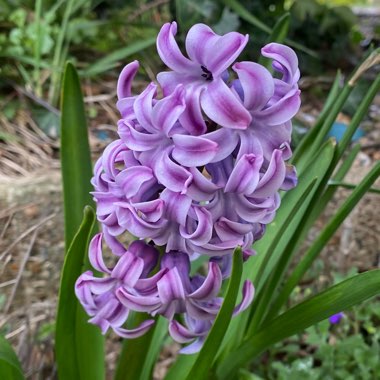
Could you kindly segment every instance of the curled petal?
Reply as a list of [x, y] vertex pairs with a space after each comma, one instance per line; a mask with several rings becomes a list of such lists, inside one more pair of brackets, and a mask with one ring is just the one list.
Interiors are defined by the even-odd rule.
[[104, 240], [111, 250], [113, 254], [117, 255], [115, 256], [120, 256], [126, 252], [126, 249], [123, 244], [119, 242], [116, 238], [109, 233], [107, 226], [102, 225], [104, 226], [102, 228], [103, 232]]
[[298, 60], [297, 56], [293, 50], [289, 47], [281, 44], [275, 43], [270, 43], [263, 47], [261, 51], [262, 55], [266, 57], [274, 60], [273, 66], [276, 70], [282, 72], [283, 76], [282, 80], [290, 84], [293, 84], [298, 81], [299, 77]]
[[259, 110], [263, 108], [274, 94], [274, 84], [272, 76], [266, 68], [254, 62], [239, 62], [234, 65], [233, 68], [237, 73], [239, 77], [244, 96], [244, 106], [250, 110]]
[[170, 132], [174, 125], [178, 120], [180, 116], [183, 112], [185, 108], [185, 104], [184, 95], [185, 91], [182, 85], [178, 85], [173, 93], [162, 99], [157, 102], [153, 108], [152, 117], [153, 122], [156, 129], [163, 131], [169, 137]]
[[128, 251], [133, 255], [142, 259], [144, 263], [144, 268], [141, 276], [145, 277], [153, 270], [157, 263], [159, 254], [158, 250], [150, 244], [148, 244], [144, 241], [140, 240], [135, 240], [129, 244]]
[[157, 47], [158, 53], [163, 61], [168, 67], [177, 72], [184, 73], [195, 71], [198, 69], [197, 65], [187, 58], [183, 56], [174, 38], [177, 32], [177, 26], [176, 22], [164, 24], [159, 33], [157, 39]]
[[101, 233], [97, 233], [92, 239], [89, 246], [89, 259], [91, 264], [94, 269], [100, 272], [106, 273], [110, 273], [112, 272], [108, 269], [103, 260], [102, 247], [102, 240], [103, 234]]
[[239, 142], [239, 135], [234, 130], [230, 129], [221, 128], [217, 130], [203, 136], [208, 139], [215, 142], [218, 146], [216, 154], [211, 162], [218, 162], [223, 160], [233, 152], [237, 146]]
[[156, 93], [157, 87], [154, 83], [150, 83], [144, 91], [138, 96], [137, 96], [133, 106], [134, 112], [139, 123], [145, 130], [154, 133], [155, 129], [152, 124], [152, 120], [153, 98]]
[[152, 169], [145, 166], [138, 166], [130, 167], [122, 171], [117, 175], [115, 180], [116, 184], [122, 188], [125, 195], [128, 200], [138, 195], [142, 196], [146, 187], [149, 187], [156, 183], [156, 179], [154, 178]]
[[268, 126], [267, 124], [260, 122], [256, 122], [254, 127], [251, 131], [252, 135], [251, 140], [255, 140], [259, 141], [262, 148], [262, 153], [266, 160], [270, 161], [272, 153], [274, 149], [281, 149], [283, 152], [283, 159], [286, 160], [290, 158], [291, 154], [291, 150], [289, 144], [291, 137], [291, 121], [283, 124], [278, 125], [274, 125]]
[[134, 119], [135, 117], [134, 109], [133, 109], [136, 97], [126, 97], [128, 98], [123, 98], [118, 100], [116, 104], [116, 106], [120, 113], [123, 119]]
[[[188, 222], [185, 226], [181, 226], [180, 229], [181, 236], [186, 239], [189, 239], [193, 244], [197, 245], [201, 245], [205, 244], [209, 242], [212, 236], [212, 217], [209, 211], [203, 207], [194, 207], [195, 217], [195, 222], [192, 223], [191, 218], [188, 218]], [[190, 224], [195, 224], [195, 228], [191, 228], [194, 227]]]
[[124, 67], [119, 77], [117, 84], [117, 95], [118, 99], [121, 99], [126, 98], [131, 96], [131, 88], [132, 82], [139, 68], [139, 64], [137, 60], [135, 60]]
[[133, 206], [142, 219], [146, 220], [145, 221], [154, 223], [159, 221], [162, 217], [164, 212], [164, 202], [160, 199], [157, 199], [147, 202], [133, 203]]
[[151, 277], [143, 278], [139, 279], [134, 288], [139, 293], [143, 296], [148, 296], [157, 295], [157, 283], [168, 270], [166, 269], [162, 269]]
[[244, 36], [236, 32], [227, 33], [223, 36], [218, 35], [213, 32], [211, 28], [204, 24], [195, 24], [189, 31], [186, 38], [186, 50], [190, 58], [200, 64], [205, 66], [212, 73], [214, 77], [221, 75], [235, 60], [244, 48], [248, 41], [248, 36]]
[[128, 292], [124, 287], [119, 287], [121, 288], [117, 289], [115, 294], [118, 300], [128, 309], [140, 312], [151, 312], [161, 305], [160, 300], [157, 296], [142, 296], [138, 295], [136, 296]]
[[91, 278], [83, 278], [84, 282], [85, 282], [85, 286], [88, 286], [91, 292], [95, 295], [100, 295], [106, 293], [112, 289], [115, 285], [115, 279], [110, 277], [101, 278], [93, 277]]
[[219, 37], [213, 32], [211, 28], [204, 24], [196, 24], [190, 28], [187, 34], [185, 44], [187, 53], [191, 60], [196, 62], [200, 65], [206, 66], [206, 53], [212, 43]]
[[262, 199], [255, 199], [243, 195], [236, 197], [236, 206], [235, 204], [237, 214], [244, 220], [250, 223], [264, 223], [268, 215], [273, 212], [276, 208], [276, 203], [274, 197], [270, 197]]
[[192, 177], [191, 173], [182, 166], [179, 165], [172, 161], [168, 154], [168, 150], [158, 157], [155, 163], [155, 173], [157, 178], [159, 182], [171, 190], [175, 192], [179, 192], [185, 194], [188, 187], [192, 181]]
[[207, 178], [196, 168], [188, 168], [193, 177], [193, 179], [190, 185], [187, 190], [186, 195], [192, 199], [199, 202], [210, 200], [213, 196], [215, 192], [220, 188], [210, 180], [212, 179]]
[[191, 205], [192, 201], [187, 195], [183, 195], [179, 193], [175, 193], [167, 189], [164, 189], [159, 198], [165, 203], [165, 215], [167, 219], [175, 221], [181, 225], [185, 225], [189, 209]]
[[223, 81], [221, 78], [214, 79], [208, 86], [201, 96], [201, 106], [206, 115], [215, 122], [223, 127], [235, 129], [246, 129], [252, 120], [251, 116], [244, 106]]
[[122, 255], [113, 270], [111, 276], [116, 279], [122, 280], [123, 284], [132, 287], [134, 286], [140, 277], [144, 268], [144, 261], [140, 258], [136, 257], [128, 252], [126, 252], [123, 256]]
[[140, 238], [154, 238], [157, 234], [165, 226], [166, 222], [165, 220], [160, 220], [159, 222], [153, 223], [144, 220], [140, 217], [135, 209], [129, 203], [123, 202], [119, 202], [114, 205], [118, 206], [116, 213], [118, 222], [121, 226], [129, 231], [134, 235]]
[[200, 96], [205, 86], [200, 86], [192, 85], [184, 83], [185, 81], [181, 77], [180, 81], [186, 85], [186, 107], [184, 111], [180, 116], [179, 120], [184, 129], [194, 136], [202, 135], [207, 132], [207, 127], [202, 114], [200, 103]]
[[255, 291], [253, 284], [248, 280], [247, 279], [244, 283], [243, 287], [242, 292], [243, 297], [241, 303], [235, 307], [233, 315], [237, 315], [243, 311], [247, 309], [253, 300]]
[[243, 240], [244, 239], [240, 238], [238, 239], [220, 242], [211, 242], [198, 247], [194, 246], [194, 250], [197, 252], [211, 257], [216, 256], [222, 256], [232, 254], [234, 250], [238, 245], [242, 245], [243, 244]]
[[272, 155], [272, 157], [267, 170], [260, 180], [258, 185], [254, 193], [254, 197], [267, 197], [278, 191], [285, 179], [286, 169], [285, 164], [282, 158], [282, 150], [275, 150]]
[[191, 341], [195, 338], [199, 336], [200, 335], [193, 332], [186, 328], [178, 322], [175, 320], [173, 320], [169, 322], [169, 328], [168, 326], [169, 333], [173, 339], [174, 340], [179, 343], [186, 343]]
[[86, 271], [79, 276], [75, 284], [75, 292], [76, 296], [86, 310], [89, 315], [94, 315], [96, 309], [96, 305], [94, 295], [91, 291], [89, 283], [95, 279], [91, 271]]
[[124, 124], [119, 124], [118, 132], [120, 136], [125, 143], [128, 148], [134, 151], [138, 151], [139, 152], [152, 150], [156, 148], [161, 143], [162, 137], [158, 134], [143, 133], [136, 130], [131, 124], [127, 123], [122, 123]]
[[287, 191], [293, 188], [297, 185], [298, 181], [296, 169], [293, 165], [286, 165], [286, 173], [284, 181], [282, 185], [281, 184], [281, 189]]
[[157, 285], [158, 289], [158, 293], [162, 304], [168, 304], [175, 300], [185, 299], [185, 291], [183, 287], [182, 281], [177, 268], [172, 268], [158, 281]]
[[228, 241], [240, 238], [246, 234], [252, 231], [252, 225], [248, 224], [240, 223], [231, 221], [224, 217], [222, 217], [215, 223], [214, 227], [216, 232], [222, 241]]
[[258, 157], [253, 154], [244, 154], [239, 160], [236, 164], [228, 180], [224, 191], [227, 192], [250, 194], [254, 191], [259, 181], [260, 176], [259, 172], [263, 162], [263, 157]]
[[300, 91], [296, 88], [291, 90], [282, 98], [267, 108], [259, 112], [255, 112], [255, 118], [259, 121], [265, 123], [270, 126], [273, 125], [277, 125], [288, 122], [298, 111], [300, 107], [301, 102], [300, 97]]
[[195, 300], [199, 300], [206, 301], [211, 299], [217, 296], [220, 291], [222, 282], [222, 274], [220, 269], [218, 265], [214, 262], [209, 262], [209, 269], [208, 274], [203, 283], [199, 288], [189, 295], [189, 297]]
[[194, 354], [200, 351], [203, 345], [206, 338], [206, 336], [202, 336], [194, 341], [194, 342], [182, 348], [181, 349], [178, 353], [187, 355], [186, 354], [191, 355], [189, 354]]
[[147, 320], [143, 322], [136, 328], [134, 329], [126, 329], [118, 327], [119, 328], [113, 328], [116, 333], [116, 334], [123, 338], [128, 339], [134, 339], [139, 337], [143, 335], [154, 325], [155, 321], [153, 320]]
[[163, 92], [163, 96], [169, 96], [175, 89], [179, 83], [186, 85], [186, 88], [191, 87], [194, 81], [194, 77], [181, 73], [173, 71], [165, 71], [157, 74], [157, 80], [161, 87]]
[[125, 153], [129, 149], [125, 145], [122, 140], [115, 140], [107, 146], [103, 153], [102, 160], [102, 166], [105, 172], [110, 178], [114, 178], [118, 174], [120, 170], [116, 166], [116, 164], [122, 161], [121, 155]]
[[173, 142], [175, 146], [172, 152], [172, 156], [179, 164], [190, 167], [202, 166], [208, 164], [214, 157], [217, 151], [218, 147], [217, 143], [202, 137], [201, 137], [176, 134], [172, 136]]

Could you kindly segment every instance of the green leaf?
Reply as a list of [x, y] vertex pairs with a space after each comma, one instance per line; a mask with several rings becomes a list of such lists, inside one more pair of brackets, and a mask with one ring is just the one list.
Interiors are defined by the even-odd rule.
[[294, 288], [299, 282], [308, 269], [345, 219], [368, 190], [380, 175], [380, 162], [378, 162], [350, 195], [332, 218], [324, 228], [318, 237], [304, 255], [304, 257], [297, 265], [278, 296], [274, 307], [278, 308], [282, 306], [286, 301]]
[[58, 374], [60, 379], [70, 379], [87, 380], [104, 379], [103, 346], [102, 338], [97, 327], [87, 323], [88, 316], [83, 316], [83, 318], [78, 318], [78, 313], [81, 314], [82, 308], [74, 293], [74, 286], [78, 277], [82, 272], [89, 241], [95, 221], [94, 211], [89, 207], [85, 207], [83, 221], [69, 249], [65, 258], [61, 279], [58, 306], [56, 326], [56, 358], [58, 369]]
[[350, 143], [354, 134], [359, 126], [360, 123], [366, 115], [371, 104], [375, 96], [379, 93], [380, 87], [380, 75], [377, 75], [377, 77], [368, 90], [365, 95], [363, 99], [360, 103], [349, 125], [344, 134], [342, 139], [338, 145], [338, 154], [336, 159], [338, 160], [341, 158], [347, 147]]
[[242, 256], [242, 252], [240, 247], [238, 247], [233, 254], [233, 263], [231, 275], [228, 285], [228, 288], [221, 308], [201, 350], [190, 372], [186, 378], [187, 380], [191, 380], [195, 379], [200, 380], [205, 379], [209, 379], [209, 372], [230, 323], [239, 290], [242, 272], [243, 263]]
[[340, 84], [342, 79], [341, 71], [338, 71], [332, 86], [330, 90], [326, 101], [319, 117], [316, 123], [310, 131], [306, 135], [302, 140], [300, 144], [297, 146], [291, 159], [291, 162], [296, 166], [299, 160], [299, 159], [303, 157], [306, 151], [310, 149], [313, 144], [315, 139], [318, 134], [321, 127], [338, 95], [341, 90]]
[[12, 347], [9, 343], [4, 337], [0, 335], [0, 379], [9, 380], [20, 380], [24, 379], [23, 372], [17, 356]]
[[98, 60], [93, 64], [86, 68], [81, 74], [84, 76], [92, 76], [106, 71], [115, 67], [119, 61], [123, 60], [128, 57], [134, 54], [138, 53], [151, 46], [155, 44], [156, 40], [156, 37], [152, 37], [147, 39], [133, 43], [128, 46], [114, 51], [110, 54]]
[[82, 217], [82, 211], [85, 205], [93, 205], [93, 201], [90, 193], [92, 189], [90, 182], [92, 175], [92, 169], [86, 120], [83, 99], [78, 76], [74, 67], [71, 63], [67, 63], [63, 79], [63, 83], [61, 99], [61, 162], [63, 186], [65, 226], [65, 243], [67, 251], [73, 238], [81, 223]]
[[[283, 270], [287, 263], [283, 264], [281, 262], [283, 256], [279, 256], [280, 264], [276, 265], [278, 260], [275, 256], [272, 264], [273, 270], [268, 269], [268, 271], [271, 275], [268, 281], [263, 280], [265, 283], [264, 287], [255, 298], [252, 308], [254, 311], [253, 317], [248, 331], [255, 331], [261, 320], [264, 315], [276, 287], [282, 276]], [[316, 189], [317, 178], [313, 178], [299, 198], [285, 221], [281, 224], [280, 228], [273, 238], [265, 257], [266, 261], [261, 263], [262, 264], [257, 275], [258, 280], [262, 278], [266, 264], [271, 261], [272, 256], [271, 255], [276, 249], [281, 239], [284, 235], [292, 219], [296, 216], [298, 211], [303, 208], [304, 204], [310, 202], [313, 194], [312, 189]]]
[[[92, 170], [83, 100], [78, 76], [72, 64], [67, 63], [63, 80], [63, 86], [61, 100], [61, 161], [63, 188], [65, 227], [65, 243], [68, 257], [71, 250], [76, 251], [74, 260], [70, 274], [63, 273], [62, 278], [63, 290], [66, 285], [66, 292], [60, 297], [65, 297], [71, 308], [70, 328], [76, 327], [72, 331], [75, 341], [75, 346], [71, 345], [72, 339], [64, 352], [60, 351], [61, 355], [57, 355], [58, 371], [61, 379], [72, 378], [80, 380], [92, 380], [103, 379], [105, 375], [104, 362], [104, 339], [97, 327], [89, 324], [87, 315], [76, 299], [74, 293], [74, 282], [81, 272], [90, 268], [87, 252], [87, 244], [92, 227], [84, 238], [82, 233], [79, 241], [73, 242], [75, 234], [81, 224], [83, 208], [88, 204], [92, 206], [93, 202], [89, 193], [92, 189], [90, 182], [92, 175]], [[78, 377], [67, 377], [59, 373], [67, 369], [70, 373], [75, 370]], [[57, 326], [57, 350], [60, 350], [60, 340], [65, 339]], [[57, 319], [66, 319], [66, 313], [58, 310]], [[65, 323], [61, 322], [64, 326], [68, 328]], [[68, 275], [70, 279], [65, 279]]]
[[268, 347], [286, 338], [298, 333], [338, 312], [345, 310], [370, 298], [380, 293], [380, 270], [374, 270], [357, 275], [342, 282], [314, 296], [292, 308], [283, 314], [264, 325], [255, 335], [247, 339], [236, 351], [231, 353], [221, 364], [217, 372], [217, 378], [220, 380], [231, 379], [238, 369], [246, 364]]
[[165, 337], [167, 334], [167, 321], [164, 317], [159, 317], [157, 321], [151, 341], [149, 347], [148, 351], [146, 354], [145, 362], [143, 368], [140, 378], [140, 380], [150, 380], [153, 378], [152, 373]]
[[[162, 344], [163, 339], [167, 331], [166, 326], [167, 322], [164, 318], [159, 317], [156, 322], [155, 326], [142, 336], [132, 340], [124, 340], [122, 352], [119, 357], [119, 361], [115, 376], [115, 380], [137, 379], [142, 380], [150, 380], [152, 377], [153, 367]], [[138, 325], [148, 318], [148, 314], [137, 313], [133, 313], [133, 324]]]

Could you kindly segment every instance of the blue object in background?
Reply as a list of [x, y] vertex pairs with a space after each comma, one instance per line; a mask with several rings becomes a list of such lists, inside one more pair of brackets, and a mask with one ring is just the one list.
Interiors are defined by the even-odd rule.
[[[328, 139], [330, 137], [335, 137], [335, 139], [339, 142], [340, 142], [348, 126], [344, 123], [339, 122], [335, 122], [332, 126], [330, 130], [327, 135]], [[354, 142], [358, 140], [365, 135], [364, 131], [362, 129], [358, 128], [355, 132], [350, 142]]]

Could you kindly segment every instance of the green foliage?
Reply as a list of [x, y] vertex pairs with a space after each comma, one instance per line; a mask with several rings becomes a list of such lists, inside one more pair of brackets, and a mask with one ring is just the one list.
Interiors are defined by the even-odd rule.
[[93, 203], [89, 192], [91, 188], [90, 181], [92, 174], [91, 160], [87, 132], [87, 127], [82, 96], [78, 76], [73, 65], [68, 62], [62, 84], [61, 109], [62, 118], [61, 123], [62, 128], [61, 137], [61, 158], [64, 206], [66, 257], [61, 279], [61, 284], [57, 316], [56, 343], [58, 372], [61, 379], [71, 378], [85, 380], [104, 379], [104, 359], [103, 338], [98, 328], [87, 323], [88, 317], [80, 305], [74, 294], [74, 285], [77, 278], [83, 271], [89, 269], [89, 264], [86, 252], [93, 227], [95, 218], [94, 213], [88, 206], [85, 210], [85, 216], [82, 222], [82, 211], [86, 205]]
[[[380, 322], [380, 300], [376, 299], [353, 308], [352, 312], [346, 313], [344, 318], [336, 325], [332, 325], [326, 320], [309, 328], [295, 340], [284, 342], [273, 347], [266, 353], [268, 362], [264, 365], [257, 360], [251, 369], [259, 378], [288, 379], [298, 379], [315, 380], [323, 378], [343, 380], [348, 379], [360, 379], [373, 380], [380, 372], [379, 362], [380, 350], [380, 334], [378, 329]], [[277, 360], [281, 356], [281, 361]]]
[[8, 380], [23, 380], [24, 378], [22, 371], [21, 366], [16, 355], [16, 354], [9, 343], [5, 338], [0, 335], [0, 378]]

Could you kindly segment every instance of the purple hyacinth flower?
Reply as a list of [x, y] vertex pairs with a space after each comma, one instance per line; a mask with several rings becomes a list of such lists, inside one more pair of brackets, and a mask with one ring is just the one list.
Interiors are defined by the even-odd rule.
[[204, 134], [207, 128], [202, 116], [201, 108], [211, 120], [224, 127], [229, 128], [246, 129], [251, 120], [251, 116], [238, 99], [230, 90], [223, 79], [223, 74], [235, 60], [248, 42], [248, 37], [235, 32], [229, 33], [223, 36], [215, 34], [206, 24], [196, 24], [189, 30], [186, 40], [186, 50], [189, 58], [185, 57], [181, 52], [175, 40], [178, 25], [174, 22], [165, 24], [161, 29], [157, 39], [157, 48], [162, 61], [174, 71], [158, 73], [157, 78], [164, 91], [164, 95], [170, 94], [178, 84], [186, 84], [186, 102], [188, 106], [180, 119], [181, 124], [193, 134]]
[[345, 314], [342, 312], [338, 312], [340, 313], [337, 313], [329, 317], [329, 322], [332, 324], [338, 324], [344, 316]]
[[[152, 82], [140, 94], [132, 95], [131, 87], [139, 66], [137, 60], [124, 67], [117, 85], [117, 106], [122, 116], [117, 125], [120, 139], [110, 144], [95, 165], [92, 182], [94, 189], [93, 196], [97, 204], [97, 217], [104, 231], [92, 240], [89, 253], [91, 265], [104, 276], [96, 278], [91, 271], [84, 272], [77, 281], [75, 290], [78, 298], [91, 318], [90, 322], [99, 325], [103, 333], [110, 328], [121, 336], [128, 338], [140, 336], [152, 326], [153, 319], [130, 331], [124, 327], [130, 311], [145, 312], [152, 316], [161, 315], [169, 319], [169, 333], [178, 343], [190, 343], [181, 352], [188, 353], [199, 351], [210, 330], [223, 302], [219, 295], [223, 280], [230, 276], [232, 254], [237, 245], [242, 248], [244, 261], [253, 255], [252, 244], [263, 236], [266, 224], [272, 221], [280, 204], [279, 190], [287, 191], [298, 183], [295, 168], [285, 163], [291, 156], [291, 119], [299, 109], [300, 101], [298, 60], [294, 52], [286, 46], [274, 43], [265, 46], [261, 53], [271, 60], [277, 77], [260, 65], [252, 62], [235, 62], [249, 38], [234, 32], [222, 36], [215, 34], [207, 25], [197, 24], [191, 28], [186, 39], [186, 56], [182, 54], [175, 40], [177, 26], [174, 22], [163, 25], [157, 39], [157, 47], [160, 57], [172, 71], [159, 73], [157, 78], [162, 91]], [[209, 257], [207, 274], [190, 275], [190, 261], [203, 255]], [[242, 300], [235, 309], [234, 315], [246, 309], [253, 299], [254, 289], [250, 281], [245, 281]], [[111, 267], [105, 264], [102, 254], [102, 239], [112, 251], [116, 264]], [[127, 250], [123, 243], [125, 231], [148, 241], [134, 241]], [[160, 256], [153, 244], [162, 247]], [[159, 267], [158, 273], [151, 275], [152, 269]]]
[[[78, 279], [75, 285], [75, 293], [90, 318], [89, 322], [99, 326], [104, 335], [110, 328], [121, 337], [134, 338], [143, 335], [153, 324], [155, 320], [147, 320], [135, 329], [127, 329], [123, 328], [129, 314], [130, 310], [138, 310], [141, 305], [145, 306], [158, 295], [157, 283], [167, 270], [162, 270], [152, 277], [147, 277], [157, 263], [158, 257], [158, 250], [142, 241], [135, 241], [131, 243], [129, 249], [120, 256], [115, 266], [111, 269], [107, 267], [103, 259], [102, 246], [102, 234], [98, 233], [91, 241], [89, 249], [89, 259], [93, 268], [104, 275], [104, 277], [95, 277], [91, 271], [84, 272]], [[117, 297], [117, 290], [121, 288], [138, 299], [138, 303], [132, 308], [125, 307]], [[152, 304], [152, 311], [156, 305]]]

